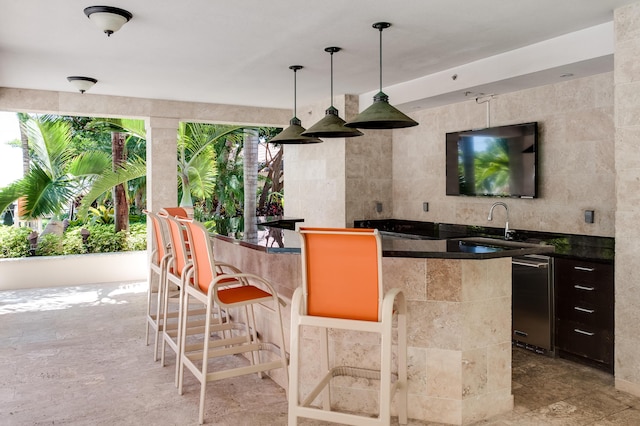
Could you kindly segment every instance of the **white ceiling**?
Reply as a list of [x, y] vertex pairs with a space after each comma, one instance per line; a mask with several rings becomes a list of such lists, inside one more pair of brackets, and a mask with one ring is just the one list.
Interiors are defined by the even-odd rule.
[[298, 106], [330, 98], [330, 57], [323, 48], [336, 45], [344, 50], [334, 55], [334, 93], [360, 94], [364, 100], [379, 89], [379, 32], [371, 27], [374, 22], [387, 21], [393, 25], [383, 32], [383, 86], [392, 104], [408, 109], [423, 108], [438, 103], [463, 101], [465, 92], [495, 94], [558, 81], [561, 73], [572, 72], [576, 78], [613, 69], [613, 9], [638, 0], [295, 0], [244, 0], [222, 1], [200, 0], [112, 0], [106, 4], [131, 11], [133, 19], [109, 38], [84, 15], [83, 8], [97, 4], [84, 0], [45, 1], [40, 0], [0, 0], [0, 87], [64, 91], [75, 91], [65, 78], [71, 75], [89, 76], [100, 80], [88, 93], [97, 94], [285, 108], [293, 107], [293, 74], [288, 65], [299, 64], [306, 68], [298, 72]]

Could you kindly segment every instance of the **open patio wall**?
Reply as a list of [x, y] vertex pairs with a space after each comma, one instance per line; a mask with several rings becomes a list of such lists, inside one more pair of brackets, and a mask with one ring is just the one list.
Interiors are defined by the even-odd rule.
[[142, 281], [147, 279], [147, 251], [132, 251], [130, 252], [104, 253], [77, 255], [31, 257], [27, 258], [4, 259], [0, 260], [0, 290], [10, 290], [32, 288], [71, 286], [112, 282]]

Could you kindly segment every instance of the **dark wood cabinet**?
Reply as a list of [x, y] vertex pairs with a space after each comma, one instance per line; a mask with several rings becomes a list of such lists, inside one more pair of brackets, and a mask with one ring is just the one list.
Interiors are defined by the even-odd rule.
[[591, 365], [613, 373], [614, 356], [614, 275], [613, 264], [575, 259], [556, 258], [554, 262], [555, 308], [555, 346], [557, 355]]

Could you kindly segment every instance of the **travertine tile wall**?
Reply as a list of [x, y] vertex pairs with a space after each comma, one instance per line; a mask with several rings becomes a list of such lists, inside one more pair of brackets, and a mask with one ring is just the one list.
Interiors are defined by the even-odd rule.
[[615, 158], [617, 182], [616, 239], [615, 291], [615, 367], [616, 387], [640, 396], [640, 335], [638, 331], [640, 296], [638, 281], [638, 256], [640, 252], [640, 167], [639, 161], [640, 131], [640, 61], [640, 2], [617, 10], [614, 17], [616, 40], [615, 69], [615, 93], [616, 141]]
[[[539, 199], [506, 199], [510, 212], [510, 224], [511, 228], [605, 236], [614, 236], [615, 190], [613, 97], [613, 72], [497, 96], [489, 102], [490, 125], [494, 126], [537, 121], [539, 125]], [[487, 222], [488, 211], [495, 198], [445, 196], [445, 133], [454, 131], [487, 127], [487, 103], [478, 104], [474, 99], [456, 104], [410, 113], [421, 124], [417, 127], [393, 131], [393, 218], [499, 227], [504, 226], [504, 210], [496, 211], [493, 222]], [[585, 209], [595, 210], [595, 224], [584, 223]], [[429, 202], [429, 212], [422, 212], [422, 202]]]
[[[391, 131], [364, 131], [364, 136], [349, 138], [325, 138], [323, 143], [307, 145], [285, 145], [284, 150], [285, 186], [285, 208], [286, 216], [304, 218], [306, 226], [320, 226], [337, 227], [352, 226], [354, 220], [365, 218], [390, 218], [392, 213]], [[308, 128], [324, 116], [324, 112], [329, 104], [329, 100], [301, 108], [298, 115], [302, 122], [303, 127]], [[358, 113], [358, 97], [353, 95], [343, 95], [334, 97], [334, 105], [340, 112], [340, 116], [347, 121]], [[378, 202], [382, 205], [382, 211], [378, 212], [375, 207]]]

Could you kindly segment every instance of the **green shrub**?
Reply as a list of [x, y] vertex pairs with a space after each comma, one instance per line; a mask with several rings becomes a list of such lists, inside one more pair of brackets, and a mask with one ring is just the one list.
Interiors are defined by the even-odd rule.
[[83, 243], [82, 237], [80, 233], [82, 228], [78, 227], [70, 228], [65, 232], [62, 244], [63, 249], [61, 253], [66, 255], [73, 254], [83, 254], [87, 253], [87, 249]]
[[141, 250], [146, 250], [147, 245], [147, 241], [146, 222], [144, 223], [136, 223], [130, 224], [130, 228], [129, 233], [126, 240], [126, 250], [132, 250], [130, 251]]
[[130, 214], [129, 217], [129, 223], [132, 224], [145, 223], [146, 225], [147, 216], [144, 214]]
[[[78, 223], [74, 223], [68, 227], [63, 236], [51, 234], [40, 236], [38, 240], [38, 246], [35, 252], [36, 256], [45, 256], [64, 255], [142, 250], [146, 249], [147, 242], [146, 223], [131, 223], [129, 232], [123, 231], [115, 233], [113, 225], [89, 225], [84, 227], [90, 232], [85, 245], [81, 233], [83, 227]], [[31, 229], [0, 225], [0, 258], [11, 258], [26, 257], [31, 255], [28, 237], [32, 231]]]
[[30, 246], [28, 238], [32, 231], [31, 228], [0, 225], [0, 258], [12, 258], [25, 257], [29, 255]]
[[114, 219], [115, 213], [113, 207], [108, 207], [100, 204], [97, 208], [90, 207], [88, 212], [90, 223], [95, 224], [114, 224]]
[[45, 235], [41, 235], [38, 239], [38, 245], [35, 254], [38, 256], [52, 256], [59, 255], [63, 254], [63, 236], [54, 234], [47, 234]]
[[113, 225], [92, 225], [87, 228], [90, 232], [86, 245], [88, 253], [101, 253], [122, 251], [125, 250], [126, 244], [126, 239], [127, 235], [125, 231], [121, 231], [115, 234]]

